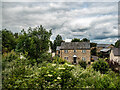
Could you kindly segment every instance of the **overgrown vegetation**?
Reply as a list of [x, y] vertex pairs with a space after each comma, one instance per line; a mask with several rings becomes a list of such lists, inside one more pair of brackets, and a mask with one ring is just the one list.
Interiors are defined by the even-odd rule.
[[87, 63], [85, 61], [81, 60], [80, 62], [79, 60], [79, 65], [85, 69], [86, 69], [87, 65]]
[[99, 59], [99, 61], [94, 62], [92, 65], [94, 69], [94, 70], [99, 71], [102, 73], [106, 73], [109, 69], [109, 66], [107, 62], [101, 59]]
[[[38, 64], [34, 64], [34, 66], [29, 63], [29, 59], [21, 58], [20, 57], [18, 54], [12, 51], [10, 54], [5, 55], [3, 58], [5, 62], [4, 65], [5, 66], [3, 72], [2, 71], [3, 76], [2, 81], [3, 79], [3, 88], [32, 88], [30, 89], [36, 88], [36, 87], [40, 89], [57, 88], [119, 88], [120, 86], [119, 81], [120, 83], [120, 77], [119, 75], [114, 73], [113, 71], [109, 70], [104, 74], [103, 74], [98, 71], [96, 71], [90, 66], [85, 69], [83, 68], [79, 65], [75, 66], [68, 63], [67, 62], [60, 64], [63, 61], [58, 56], [57, 59], [58, 60], [54, 59], [59, 62], [60, 63], [53, 62], [51, 63], [47, 62], [43, 62], [37, 65]], [[11, 53], [14, 53], [15, 54], [11, 56]], [[11, 59], [13, 60], [8, 60], [8, 58]]]

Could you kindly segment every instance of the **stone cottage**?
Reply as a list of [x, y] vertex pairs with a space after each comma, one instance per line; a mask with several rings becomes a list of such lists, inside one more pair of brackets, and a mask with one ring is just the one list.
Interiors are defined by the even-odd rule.
[[115, 48], [115, 47], [111, 49], [110, 56], [110, 61], [114, 63], [118, 63], [120, 66], [120, 48]]
[[113, 46], [110, 44], [97, 44], [97, 48], [96, 46], [97, 50], [97, 52], [98, 54], [101, 50], [108, 49], [110, 50]]
[[90, 63], [90, 56], [91, 58], [90, 51], [90, 42], [62, 42], [60, 47], [59, 45], [56, 50], [56, 55], [57, 55], [62, 58], [67, 60], [67, 61], [71, 63], [76, 64], [81, 60], [86, 61], [88, 63]]

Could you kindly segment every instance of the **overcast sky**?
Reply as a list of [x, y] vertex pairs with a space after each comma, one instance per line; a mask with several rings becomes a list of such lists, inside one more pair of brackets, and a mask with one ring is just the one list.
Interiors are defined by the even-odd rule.
[[56, 35], [60, 34], [63, 38], [65, 41], [69, 41], [74, 38], [78, 38], [80, 39], [85, 38], [85, 37], [89, 39], [93, 42], [100, 43], [114, 43], [118, 38], [118, 3], [116, 2], [70, 2], [20, 2], [3, 2], [2, 5], [2, 26], [3, 30], [5, 28], [10, 30], [14, 32], [20, 32], [23, 27], [26, 31], [28, 28], [29, 27], [35, 27], [41, 25], [47, 29], [48, 30], [52, 29], [52, 34], [51, 39], [52, 41], [55, 39]]

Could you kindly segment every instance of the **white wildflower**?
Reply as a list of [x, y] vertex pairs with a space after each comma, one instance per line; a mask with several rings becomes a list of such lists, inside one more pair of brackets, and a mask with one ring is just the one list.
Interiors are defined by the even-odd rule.
[[49, 77], [52, 77], [54, 75], [48, 74]]
[[57, 79], [62, 79], [59, 77], [57, 77]]
[[57, 69], [63, 70], [66, 68], [59, 68]]
[[52, 64], [52, 66], [56, 66], [56, 64]]

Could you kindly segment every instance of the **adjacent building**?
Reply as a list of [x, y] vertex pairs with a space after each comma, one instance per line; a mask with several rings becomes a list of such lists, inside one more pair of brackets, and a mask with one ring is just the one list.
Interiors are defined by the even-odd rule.
[[97, 50], [97, 53], [101, 52], [99, 51], [103, 51], [110, 50], [113, 46], [111, 44], [97, 44], [97, 48], [96, 46]]
[[118, 63], [120, 66], [120, 48], [112, 48], [110, 54], [110, 61], [114, 63]]
[[67, 60], [67, 61], [71, 63], [76, 64], [81, 60], [86, 61], [88, 63], [90, 63], [90, 57], [91, 59], [90, 50], [90, 42], [62, 42], [60, 47], [59, 45], [56, 50], [56, 55], [57, 55], [62, 58]]

